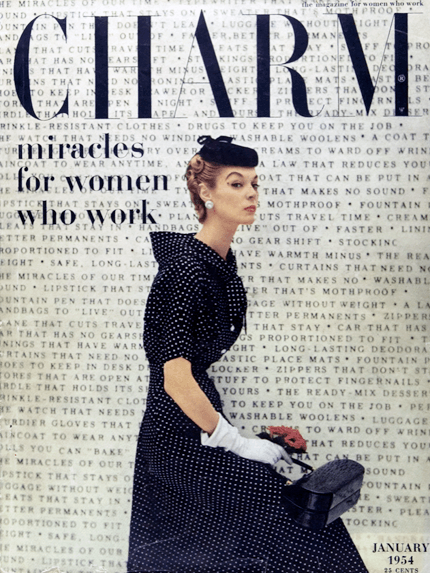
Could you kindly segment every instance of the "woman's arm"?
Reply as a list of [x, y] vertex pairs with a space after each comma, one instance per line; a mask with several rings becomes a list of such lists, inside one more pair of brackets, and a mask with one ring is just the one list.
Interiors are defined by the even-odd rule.
[[217, 412], [192, 375], [191, 363], [184, 358], [179, 357], [168, 361], [164, 365], [164, 387], [166, 392], [190, 419], [194, 421], [203, 431], [201, 435], [202, 445], [212, 447], [222, 447], [233, 452], [242, 457], [265, 463], [274, 464], [282, 458], [291, 464], [291, 458], [281, 446], [266, 440], [245, 438], [241, 436], [236, 428], [228, 423], [226, 419]]
[[168, 361], [164, 365], [164, 388], [166, 392], [190, 419], [199, 426], [202, 430], [210, 435], [215, 429], [219, 420], [219, 416], [211, 403], [196, 381], [193, 376], [190, 362], [184, 358], [180, 357]]

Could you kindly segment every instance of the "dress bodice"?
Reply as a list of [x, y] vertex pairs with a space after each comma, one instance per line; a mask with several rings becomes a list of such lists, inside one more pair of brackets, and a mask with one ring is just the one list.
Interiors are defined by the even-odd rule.
[[195, 369], [206, 369], [214, 362], [220, 359], [232, 345], [240, 334], [246, 311], [246, 296], [242, 281], [237, 274], [235, 257], [230, 249], [226, 261], [209, 246], [195, 238], [192, 234], [166, 233], [151, 233], [154, 255], [160, 266], [151, 289], [147, 302], [144, 321], [144, 347], [150, 364], [159, 365], [174, 358], [181, 356], [189, 360]]

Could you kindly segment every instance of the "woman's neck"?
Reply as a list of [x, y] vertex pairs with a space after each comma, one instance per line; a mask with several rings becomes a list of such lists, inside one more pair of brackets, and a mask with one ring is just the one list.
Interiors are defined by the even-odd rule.
[[202, 228], [195, 236], [195, 238], [201, 241], [210, 247], [220, 255], [225, 261], [237, 227], [228, 229], [224, 228], [220, 229], [218, 226], [212, 225], [209, 222], [205, 221]]

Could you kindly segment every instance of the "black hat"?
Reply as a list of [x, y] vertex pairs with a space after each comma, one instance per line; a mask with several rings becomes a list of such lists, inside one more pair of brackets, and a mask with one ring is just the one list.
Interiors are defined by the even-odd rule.
[[233, 138], [225, 136], [221, 136], [214, 140], [211, 136], [201, 136], [197, 139], [197, 143], [204, 145], [198, 153], [203, 160], [223, 165], [246, 167], [255, 167], [258, 163], [258, 154], [254, 149], [233, 144], [231, 142]]

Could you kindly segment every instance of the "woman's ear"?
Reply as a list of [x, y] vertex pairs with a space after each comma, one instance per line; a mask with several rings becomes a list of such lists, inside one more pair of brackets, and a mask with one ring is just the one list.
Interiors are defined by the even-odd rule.
[[211, 193], [209, 189], [207, 188], [205, 184], [201, 183], [199, 186], [199, 195], [203, 202], [204, 203], [209, 200], [211, 200]]

